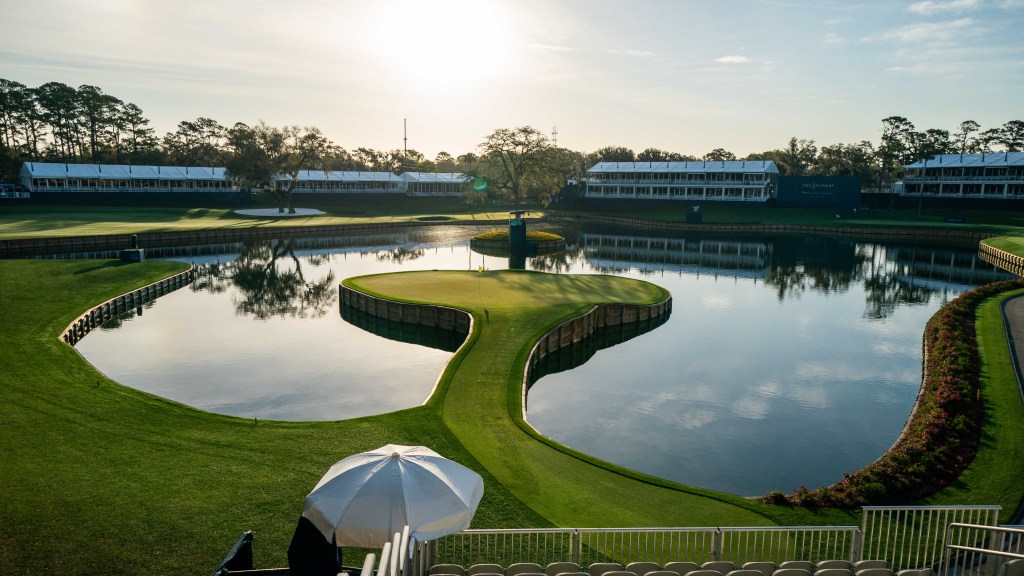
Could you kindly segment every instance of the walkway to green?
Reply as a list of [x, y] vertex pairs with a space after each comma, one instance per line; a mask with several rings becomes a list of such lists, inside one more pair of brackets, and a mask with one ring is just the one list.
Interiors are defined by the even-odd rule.
[[[472, 312], [475, 326], [469, 345], [450, 363], [430, 403], [442, 405], [442, 419], [471, 453], [511, 492], [550, 521], [561, 526], [633, 526], [764, 525], [772, 523], [756, 511], [767, 507], [742, 498], [686, 487], [607, 465], [597, 466], [566, 448], [558, 449], [531, 436], [516, 423], [522, 416], [519, 402], [524, 368], [530, 347], [548, 330], [561, 321], [578, 315], [599, 303], [650, 304], [666, 298], [666, 291], [652, 284], [618, 277], [555, 275], [528, 272], [502, 271], [494, 272], [411, 272], [346, 279], [345, 284], [378, 296], [404, 301], [443, 304]], [[566, 418], [587, 418], [586, 414], [565, 414]]]

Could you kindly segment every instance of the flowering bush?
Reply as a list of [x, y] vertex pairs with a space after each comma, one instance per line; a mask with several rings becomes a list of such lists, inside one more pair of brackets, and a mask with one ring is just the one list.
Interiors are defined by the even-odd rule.
[[978, 448], [984, 411], [979, 384], [980, 365], [975, 330], [975, 310], [982, 301], [998, 293], [1024, 287], [1024, 280], [1012, 280], [985, 285], [963, 294], [936, 312], [926, 325], [924, 337], [925, 356], [923, 381], [916, 408], [902, 435], [890, 449], [873, 463], [858, 471], [845, 474], [840, 482], [812, 491], [802, 486], [782, 499], [777, 491], [761, 498], [763, 502], [796, 506], [853, 508], [861, 506], [903, 503], [920, 499], [932, 494], [953, 481], [973, 459]]
[[[547, 232], [529, 230], [526, 237], [528, 241], [535, 242], [556, 241], [564, 239], [559, 235]], [[500, 241], [508, 241], [510, 233], [506, 230], [499, 230], [486, 232], [479, 234], [474, 237], [475, 240]]]

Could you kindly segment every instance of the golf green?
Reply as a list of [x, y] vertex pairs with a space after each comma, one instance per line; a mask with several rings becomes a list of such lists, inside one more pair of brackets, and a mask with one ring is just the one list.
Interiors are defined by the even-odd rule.
[[[759, 525], [772, 523], [755, 511], [762, 506], [745, 499], [692, 488], [649, 477], [601, 462], [541, 437], [524, 422], [520, 404], [522, 377], [530, 348], [545, 333], [560, 322], [579, 315], [599, 303], [652, 304], [669, 297], [667, 292], [656, 285], [636, 280], [607, 276], [556, 275], [522, 271], [436, 272], [427, 271], [377, 275], [347, 279], [345, 285], [376, 296], [400, 301], [441, 304], [471, 312], [475, 324], [469, 340], [448, 366], [429, 404], [441, 405], [443, 421], [475, 458], [518, 498], [558, 526], [586, 526]], [[566, 414], [566, 418], [587, 418], [586, 414]]]

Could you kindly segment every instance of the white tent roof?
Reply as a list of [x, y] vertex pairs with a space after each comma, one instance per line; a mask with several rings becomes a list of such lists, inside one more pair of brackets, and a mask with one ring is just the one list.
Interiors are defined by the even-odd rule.
[[588, 170], [588, 173], [695, 173], [718, 172], [741, 173], [779, 173], [774, 161], [751, 160], [747, 161], [737, 160], [735, 161], [695, 161], [673, 162], [600, 162]]
[[[927, 167], [931, 168], [950, 167], [995, 167], [1024, 166], [1024, 152], [1001, 152], [999, 153], [973, 154], [951, 154], [937, 155], [927, 159]], [[907, 166], [908, 169], [925, 168], [925, 161], [921, 160]]]
[[[302, 170], [298, 174], [297, 181], [359, 182], [403, 182], [402, 178], [390, 172], [343, 171]], [[274, 180], [285, 180], [290, 177], [286, 174], [278, 174]]]
[[406, 172], [401, 175], [402, 179], [410, 183], [448, 183], [461, 184], [469, 181], [470, 177], [460, 173], [440, 173], [418, 172]]
[[224, 167], [140, 166], [132, 165], [83, 164], [25, 162], [23, 171], [27, 170], [32, 178], [68, 178], [114, 180], [227, 180]]

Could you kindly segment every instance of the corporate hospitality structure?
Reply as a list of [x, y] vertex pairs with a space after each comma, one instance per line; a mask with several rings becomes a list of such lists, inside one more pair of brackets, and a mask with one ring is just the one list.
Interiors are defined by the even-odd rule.
[[1024, 151], [980, 154], [953, 154], [939, 155], [907, 165], [901, 193], [905, 196], [925, 196], [945, 198], [1010, 199], [1024, 199]]
[[[21, 187], [36, 201], [70, 202], [115, 201], [153, 204], [196, 201], [237, 202], [243, 200], [244, 192], [224, 167], [158, 166], [26, 162], [20, 172]], [[297, 175], [294, 192], [298, 194], [429, 196], [460, 196], [471, 179], [463, 174], [408, 172], [401, 175], [385, 172], [303, 170]], [[289, 187], [292, 176], [279, 174], [274, 180], [279, 187]]]
[[641, 162], [600, 162], [588, 170], [583, 193], [585, 199], [647, 200], [727, 201], [764, 203], [776, 197], [779, 170], [773, 161], [735, 161]]
[[[457, 197], [462, 195], [471, 179], [466, 175], [459, 173], [442, 173], [408, 172], [398, 175], [389, 172], [301, 170], [296, 176], [295, 193], [308, 194], [343, 193], [366, 194], [394, 194], [419, 197], [438, 197], [442, 196]], [[279, 175], [274, 179], [279, 187], [288, 187], [292, 178], [287, 175]]]

